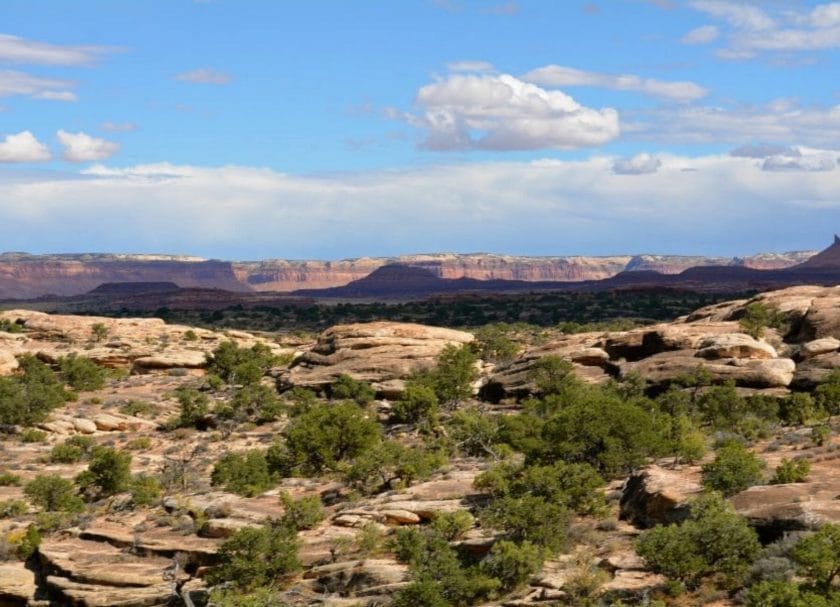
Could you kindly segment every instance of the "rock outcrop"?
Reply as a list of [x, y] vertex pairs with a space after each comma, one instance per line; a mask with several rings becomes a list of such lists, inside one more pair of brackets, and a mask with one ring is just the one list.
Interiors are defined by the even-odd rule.
[[475, 338], [472, 334], [454, 330], [407, 323], [376, 322], [364, 324], [341, 325], [330, 328], [320, 336], [316, 345], [297, 359], [289, 372], [282, 380], [286, 386], [299, 386], [323, 391], [341, 375], [346, 374], [356, 379], [371, 382], [380, 394], [389, 395], [399, 394], [402, 390], [404, 380], [416, 372], [426, 370], [434, 366], [437, 357], [447, 345], [458, 346], [469, 343]]

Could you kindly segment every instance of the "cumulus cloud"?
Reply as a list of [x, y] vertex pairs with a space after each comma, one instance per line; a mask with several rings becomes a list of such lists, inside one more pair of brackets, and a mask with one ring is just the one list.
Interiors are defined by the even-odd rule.
[[467, 75], [456, 74], [420, 88], [414, 101], [423, 111], [421, 115], [407, 114], [402, 117], [427, 133], [423, 146], [434, 150], [486, 149], [490, 150], [569, 149], [600, 145], [615, 139], [619, 134], [619, 115], [613, 108], [594, 109], [583, 106], [561, 91], [544, 89], [509, 75]]
[[522, 76], [523, 80], [541, 85], [554, 86], [588, 86], [601, 87], [616, 90], [639, 92], [645, 94], [685, 102], [698, 99], [707, 95], [708, 91], [695, 83], [687, 81], [665, 81], [640, 77], [636, 75], [617, 75], [580, 70], [574, 68], [557, 65], [549, 65], [531, 71]]
[[175, 76], [176, 80], [196, 84], [228, 85], [232, 80], [230, 74], [211, 68], [200, 68], [187, 72], [181, 73]]
[[64, 101], [75, 101], [75, 95], [66, 89], [76, 86], [74, 82], [66, 80], [34, 76], [23, 72], [11, 70], [0, 70], [0, 97], [17, 96], [23, 96]]
[[29, 131], [23, 131], [19, 133], [7, 135], [0, 143], [0, 163], [18, 163], [39, 162], [49, 160], [51, 156], [47, 147], [43, 144]]
[[715, 26], [711, 25], [706, 25], [694, 29], [688, 32], [680, 39], [683, 44], [693, 45], [708, 44], [714, 41], [719, 37], [720, 33], [719, 29]]
[[119, 151], [119, 145], [101, 138], [93, 137], [83, 132], [73, 133], [67, 132], [63, 130], [59, 130], [57, 134], [59, 141], [63, 147], [63, 158], [68, 161], [73, 162], [86, 162], [102, 160], [111, 157]]
[[[217, 168], [164, 164], [123, 167], [96, 166], [72, 177], [0, 171], [0, 200], [4, 200], [5, 247], [23, 249], [31, 246], [31, 234], [37, 233], [62, 250], [176, 251], [215, 257], [341, 257], [363, 255], [387, 255], [425, 250], [486, 251], [538, 254], [613, 254], [617, 252], [706, 252], [713, 241], [721, 253], [741, 254], [760, 250], [817, 247], [840, 207], [836, 172], [765, 171], [755, 159], [724, 155], [693, 158], [661, 154], [662, 168], [639, 179], [613, 173], [614, 158], [597, 156], [584, 160], [541, 160], [530, 162], [489, 162], [317, 176], [297, 176], [266, 169], [230, 166]], [[751, 230], [726, 228], [741, 226], [748, 216]]]
[[81, 66], [93, 64], [106, 54], [119, 50], [111, 47], [87, 45], [57, 45], [28, 39], [8, 34], [0, 34], [0, 60], [6, 63], [75, 66]]
[[656, 173], [662, 165], [661, 160], [655, 156], [647, 153], [642, 153], [631, 157], [618, 159], [613, 163], [612, 168], [613, 173], [620, 175], [639, 175]]

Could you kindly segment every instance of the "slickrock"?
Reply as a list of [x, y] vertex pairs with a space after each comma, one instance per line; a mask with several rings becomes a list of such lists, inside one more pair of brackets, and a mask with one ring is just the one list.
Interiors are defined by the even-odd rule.
[[364, 590], [368, 592], [378, 587], [387, 586], [392, 587], [407, 582], [409, 578], [407, 566], [390, 559], [363, 559], [329, 564], [312, 568], [304, 574], [304, 578], [316, 580], [320, 591], [328, 593], [336, 593], [347, 594]]
[[620, 518], [631, 522], [642, 527], [649, 527], [654, 525], [682, 521], [688, 514], [688, 505], [691, 499], [702, 492], [697, 469], [670, 470], [656, 465], [652, 465], [630, 476], [625, 482], [620, 500]]
[[63, 356], [73, 353], [87, 357], [104, 366], [128, 369], [139, 373], [176, 368], [203, 368], [206, 364], [206, 356], [223, 341], [231, 340], [246, 348], [258, 343], [266, 344], [275, 354], [291, 354], [293, 350], [243, 331], [220, 332], [167, 324], [158, 318], [131, 319], [49, 314], [27, 310], [0, 311], [0, 319], [23, 322], [24, 332], [0, 339], [0, 374], [8, 374], [14, 369], [10, 358], [28, 351], [49, 363], [54, 363]]
[[732, 502], [738, 512], [744, 516], [764, 535], [769, 538], [778, 538], [786, 531], [814, 529], [825, 523], [840, 523], [840, 502], [836, 499], [840, 491], [840, 482], [830, 480], [822, 482], [797, 483], [751, 487], [733, 497]]
[[679, 376], [692, 373], [701, 367], [707, 371], [718, 381], [733, 380], [738, 386], [758, 388], [775, 388], [786, 387], [791, 384], [796, 366], [793, 360], [785, 358], [769, 359], [740, 359], [736, 358], [711, 361], [698, 358], [692, 350], [674, 352], [666, 352], [654, 355], [639, 361], [621, 365], [622, 377], [632, 373], [639, 374], [652, 384], [667, 384]]
[[24, 563], [18, 562], [13, 562], [9, 563], [0, 563], [0, 605], [7, 605], [11, 606], [20, 605], [26, 605], [35, 598], [36, 590], [35, 577], [33, 571], [27, 569]]
[[836, 352], [840, 347], [840, 340], [834, 337], [828, 337], [811, 341], [804, 344], [800, 347], [799, 354], [800, 358], [806, 359], [825, 354]]
[[777, 357], [777, 351], [769, 344], [755, 339], [748, 335], [740, 333], [718, 335], [704, 339], [699, 345], [699, 349], [696, 355], [701, 358], [712, 359], [725, 359], [729, 358], [746, 359], [771, 359]]
[[403, 380], [415, 373], [432, 367], [441, 351], [448, 345], [459, 345], [470, 343], [475, 338], [472, 334], [454, 330], [408, 323], [377, 322], [373, 323], [335, 326], [322, 333], [314, 347], [296, 360], [291, 370], [282, 380], [287, 385], [323, 390], [344, 373], [355, 379], [369, 381], [382, 392], [382, 384], [388, 383], [390, 391], [400, 388], [393, 380]]
[[813, 389], [819, 384], [826, 380], [833, 370], [840, 368], [840, 352], [831, 352], [814, 356], [806, 359], [797, 364], [795, 373], [792, 382], [792, 386], [798, 389]]

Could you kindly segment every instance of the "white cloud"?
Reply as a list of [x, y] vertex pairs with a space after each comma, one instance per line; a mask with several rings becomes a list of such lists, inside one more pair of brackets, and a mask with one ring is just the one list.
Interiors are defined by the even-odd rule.
[[421, 115], [403, 115], [404, 119], [428, 132], [423, 145], [429, 149], [444, 150], [468, 149], [517, 150], [552, 148], [559, 149], [573, 149], [604, 144], [619, 136], [619, 119], [617, 111], [608, 107], [598, 110], [585, 107], [563, 92], [546, 90], [508, 75], [465, 75], [455, 74], [419, 89], [414, 102], [424, 111]]
[[720, 107], [703, 106], [658, 108], [649, 110], [628, 111], [624, 113], [623, 129], [630, 137], [650, 141], [656, 141], [671, 144], [719, 144], [742, 145], [746, 142], [759, 141], [806, 145], [814, 147], [833, 147], [840, 138], [840, 104], [832, 107], [812, 106], [802, 106], [789, 100], [778, 100], [765, 105]]
[[19, 133], [7, 135], [0, 143], [0, 163], [17, 163], [40, 162], [49, 160], [51, 156], [47, 147], [36, 139], [36, 137], [29, 131], [23, 131]]
[[776, 23], [766, 12], [756, 6], [748, 4], [725, 0], [695, 0], [689, 4], [693, 8], [724, 20], [734, 27], [755, 31], [762, 31], [774, 28]]
[[115, 122], [108, 121], [101, 124], [100, 129], [110, 132], [133, 132], [139, 129], [138, 128], [137, 125], [131, 122], [119, 123]]
[[730, 151], [730, 155], [734, 157], [751, 158], [758, 158], [763, 159], [772, 156], [780, 156], [797, 157], [802, 155], [798, 148], [764, 143], [748, 144], [740, 146]]
[[0, 97], [15, 96], [27, 96], [45, 99], [55, 99], [63, 101], [75, 100], [75, 94], [66, 90], [75, 86], [74, 82], [66, 80], [34, 76], [26, 73], [12, 70], [0, 70]]
[[840, 2], [833, 2], [828, 4], [819, 5], [813, 9], [809, 16], [809, 23], [817, 28], [840, 26]]
[[662, 165], [662, 161], [657, 157], [647, 153], [642, 153], [632, 157], [618, 159], [613, 163], [612, 168], [613, 173], [620, 175], [639, 175], [656, 173]]
[[78, 100], [78, 96], [74, 93], [70, 91], [44, 91], [34, 95], [34, 98], [44, 100], [48, 100], [68, 102], [74, 102]]
[[31, 40], [8, 34], [0, 34], [0, 61], [7, 63], [76, 66], [93, 64], [104, 55], [119, 50], [111, 47], [88, 45], [58, 45]]
[[792, 155], [784, 154], [774, 155], [766, 158], [762, 163], [762, 170], [771, 172], [788, 171], [822, 172], [833, 171], [837, 165], [834, 154], [826, 152], [817, 152], [815, 153], [797, 153]]
[[[276, 257], [333, 257], [394, 254], [427, 250], [478, 250], [540, 254], [593, 254], [679, 251], [710, 253], [707, 243], [714, 242], [718, 252], [748, 253], [763, 249], [784, 250], [811, 238], [810, 246], [819, 246], [840, 206], [839, 171], [765, 171], [758, 160], [724, 155], [693, 158], [659, 154], [659, 170], [636, 179], [613, 173], [614, 158], [597, 156], [586, 160], [482, 163], [306, 177], [284, 174], [268, 169], [229, 166], [214, 168], [164, 164], [119, 168], [98, 166], [67, 178], [44, 175], [0, 173], [0, 198], [3, 202], [6, 248], [27, 249], [35, 233], [57, 250], [171, 251], [213, 256]], [[802, 201], [827, 213], [804, 211]], [[734, 229], [749, 220], [750, 230]]]
[[764, 3], [762, 9], [756, 4], [741, 3], [728, 0], [695, 0], [689, 4], [695, 9], [719, 18], [730, 27], [727, 46], [718, 50], [717, 55], [724, 59], [740, 60], [754, 58], [765, 52], [786, 53], [840, 48], [840, 2], [821, 4], [808, 11], [797, 9], [782, 10], [770, 3]]
[[580, 70], [574, 68], [556, 65], [549, 65], [531, 71], [522, 76], [523, 80], [541, 85], [554, 86], [588, 86], [601, 87], [616, 90], [639, 92], [644, 94], [651, 95], [684, 102], [698, 99], [707, 95], [708, 91], [695, 83], [687, 81], [666, 81], [644, 78], [634, 75], [616, 75]]
[[708, 44], [714, 41], [719, 37], [720, 33], [719, 29], [715, 26], [711, 25], [706, 25], [694, 29], [685, 34], [681, 39], [682, 44], [695, 45]]
[[64, 148], [62, 156], [66, 160], [72, 162], [85, 162], [102, 160], [111, 157], [119, 151], [119, 144], [100, 138], [93, 137], [83, 132], [73, 133], [67, 132], [63, 130], [59, 130], [57, 134], [59, 141]]
[[495, 70], [494, 64], [485, 61], [465, 60], [461, 61], [458, 61], [447, 63], [447, 69], [452, 72], [491, 72]]
[[199, 84], [226, 85], [230, 83], [232, 79], [228, 73], [223, 72], [210, 68], [200, 68], [191, 71], [178, 74], [174, 77], [180, 81]]

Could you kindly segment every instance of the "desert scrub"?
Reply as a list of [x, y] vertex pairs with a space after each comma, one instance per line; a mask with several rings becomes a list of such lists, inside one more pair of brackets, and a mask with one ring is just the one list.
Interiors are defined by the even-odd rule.
[[158, 405], [141, 400], [131, 400], [120, 405], [119, 409], [120, 413], [127, 415], [139, 417], [151, 417], [159, 413], [160, 409]]
[[786, 459], [785, 457], [777, 467], [773, 476], [770, 480], [770, 484], [802, 483], [806, 481], [811, 468], [810, 462], [806, 459]]

